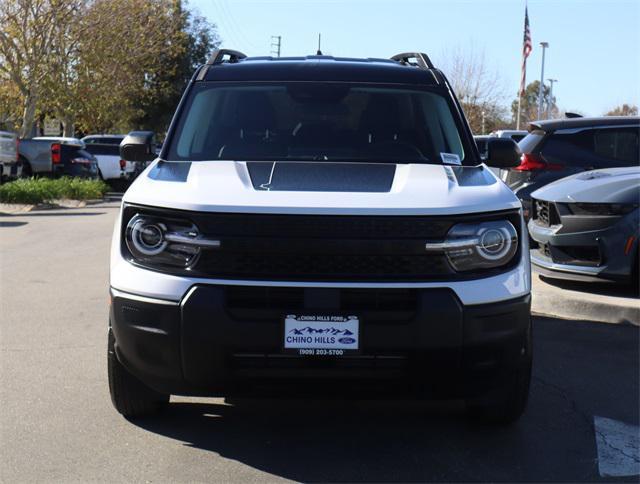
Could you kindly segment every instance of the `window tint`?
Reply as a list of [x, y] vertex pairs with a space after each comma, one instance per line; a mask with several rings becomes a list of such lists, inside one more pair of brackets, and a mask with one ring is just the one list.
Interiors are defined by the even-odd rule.
[[603, 128], [601, 129], [588, 129], [573, 133], [555, 133], [544, 143], [541, 152], [547, 161], [587, 169], [635, 165], [639, 162], [638, 147], [638, 130], [634, 128]]
[[639, 160], [639, 154], [640, 150], [639, 143], [638, 129], [629, 128], [631, 129], [605, 129], [596, 131], [594, 141], [595, 153], [599, 156], [613, 160], [624, 162], [626, 164], [637, 164]]
[[456, 154], [463, 162], [466, 152], [447, 98], [435, 92], [424, 90], [342, 83], [293, 82], [289, 83], [234, 86], [217, 83], [199, 83], [193, 89], [168, 149], [168, 160], [303, 160], [425, 162], [442, 163], [440, 153]]
[[124, 138], [120, 137], [89, 137], [84, 140], [85, 144], [100, 144], [119, 145]]
[[119, 145], [90, 143], [91, 144], [86, 144], [86, 151], [95, 155], [106, 155], [119, 156]]

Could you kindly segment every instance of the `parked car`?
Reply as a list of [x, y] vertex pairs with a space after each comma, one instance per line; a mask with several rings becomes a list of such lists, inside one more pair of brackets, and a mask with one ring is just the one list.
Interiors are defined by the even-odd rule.
[[[111, 399], [117, 411], [131, 418], [155, 412], [168, 402], [170, 394], [225, 396], [256, 393], [269, 386], [277, 392], [335, 392], [360, 396], [376, 390], [465, 398], [471, 414], [497, 422], [513, 422], [525, 410], [531, 371], [530, 274], [528, 240], [519, 201], [482, 163], [464, 115], [445, 77], [424, 54], [400, 54], [389, 60], [312, 56], [286, 59], [250, 58], [236, 51], [219, 50], [195, 73], [185, 92], [158, 159], [128, 188], [114, 233], [111, 255], [108, 368]], [[154, 158], [153, 132], [132, 132], [121, 144], [122, 159], [145, 162]], [[513, 140], [493, 138], [488, 143], [488, 163], [502, 168], [519, 163], [519, 149]]]
[[489, 136], [504, 138], [508, 138], [512, 139], [516, 142], [519, 142], [529, 133], [525, 130], [499, 130], [492, 132]]
[[18, 139], [15, 133], [0, 131], [0, 183], [6, 180], [20, 177], [22, 172], [22, 167], [18, 160]]
[[532, 217], [528, 225], [531, 236], [540, 246], [531, 254], [531, 261], [538, 272], [548, 277], [576, 280], [607, 280], [629, 282], [638, 282], [638, 240], [640, 236], [640, 167], [627, 167], [596, 170], [577, 174], [551, 183], [532, 193]]
[[104, 181], [115, 180], [132, 180], [138, 174], [137, 163], [127, 162], [120, 157], [119, 148], [120, 142], [124, 139], [125, 135], [90, 135], [81, 139], [85, 144], [85, 149], [97, 159], [99, 175]]
[[28, 176], [34, 175], [61, 176], [72, 176], [94, 178], [98, 176], [97, 158], [85, 150], [85, 144], [77, 138], [61, 137], [34, 137], [36, 138], [20, 140], [18, 148], [19, 156], [23, 170], [23, 175]]
[[531, 206], [531, 193], [549, 183], [576, 173], [589, 170], [606, 168], [638, 166], [640, 162], [640, 117], [598, 117], [596, 118], [577, 118], [535, 122], [530, 124], [530, 133], [518, 144], [523, 152], [520, 165], [501, 172], [501, 177], [516, 194], [523, 204], [526, 219], [529, 218]]

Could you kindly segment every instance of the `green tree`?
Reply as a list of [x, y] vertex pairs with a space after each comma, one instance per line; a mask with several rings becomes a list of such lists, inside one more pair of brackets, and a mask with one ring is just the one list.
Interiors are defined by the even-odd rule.
[[626, 103], [616, 107], [605, 114], [607, 116], [638, 116], [638, 106], [634, 105], [630, 105]]
[[144, 95], [138, 98], [133, 106], [138, 113], [133, 122], [136, 127], [142, 129], [148, 129], [161, 133], [165, 132], [182, 94], [196, 67], [204, 63], [213, 50], [219, 46], [220, 42], [215, 25], [208, 22], [205, 18], [186, 9], [184, 3], [180, 0], [174, 0], [170, 14], [172, 19], [173, 32], [171, 39], [167, 39], [171, 47], [163, 50], [157, 60], [160, 69], [147, 73]]
[[[527, 85], [524, 96], [522, 96], [520, 126], [525, 128], [530, 122], [538, 119], [538, 110], [540, 82], [536, 80]], [[559, 114], [555, 96], [550, 99], [550, 88], [545, 84], [543, 87], [543, 100], [542, 119], [545, 119], [548, 107], [550, 107], [549, 112], [549, 118], [556, 118]], [[515, 126], [517, 118], [518, 104], [517, 97], [511, 104], [512, 119]]]
[[31, 132], [35, 119], [37, 107], [42, 95], [42, 83], [50, 74], [47, 61], [52, 49], [52, 44], [58, 30], [73, 19], [64, 16], [68, 4], [75, 0], [0, 0], [0, 83], [0, 90], [19, 94], [22, 112], [19, 133], [23, 137], [28, 136]]

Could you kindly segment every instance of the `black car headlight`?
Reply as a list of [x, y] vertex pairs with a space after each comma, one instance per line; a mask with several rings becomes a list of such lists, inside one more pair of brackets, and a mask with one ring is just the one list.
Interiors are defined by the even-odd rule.
[[426, 244], [427, 251], [444, 252], [453, 269], [460, 272], [500, 267], [507, 264], [512, 260], [518, 249], [518, 234], [512, 223], [506, 220], [472, 223], [462, 223], [454, 225], [449, 231], [444, 241], [440, 242], [430, 242]]
[[170, 219], [166, 220], [151, 216], [137, 214], [128, 221], [125, 231], [125, 243], [133, 261], [144, 265], [161, 267], [166, 266], [185, 268], [189, 268], [194, 265], [203, 249], [210, 248], [217, 248], [221, 245], [219, 241], [202, 237], [195, 225], [187, 221]]
[[584, 215], [617, 216], [625, 215], [638, 208], [638, 204], [606, 203], [571, 203], [567, 205], [571, 213], [575, 215]]

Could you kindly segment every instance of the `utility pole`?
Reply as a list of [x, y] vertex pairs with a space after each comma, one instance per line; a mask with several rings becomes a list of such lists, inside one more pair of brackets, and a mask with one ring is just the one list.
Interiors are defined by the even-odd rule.
[[542, 47], [542, 57], [541, 76], [539, 90], [539, 94], [538, 113], [537, 120], [541, 119], [542, 114], [543, 100], [544, 77], [545, 57], [545, 51], [549, 46], [549, 42], [540, 42], [540, 46]]
[[548, 80], [550, 84], [549, 99], [547, 104], [546, 117], [548, 119], [549, 119], [551, 106], [553, 102], [553, 87], [554, 83], [559, 81], [556, 79], [546, 79]]
[[321, 33], [319, 33], [318, 36], [318, 44], [317, 55], [322, 55], [321, 48]]
[[281, 52], [281, 36], [271, 36], [271, 54], [275, 54], [279, 59]]
[[481, 128], [483, 136], [486, 132], [485, 127], [485, 113], [484, 109], [481, 113], [482, 118], [481, 119]]

